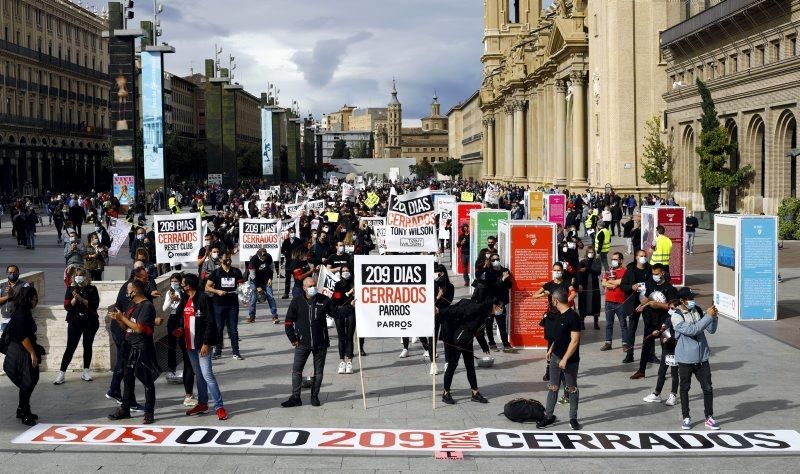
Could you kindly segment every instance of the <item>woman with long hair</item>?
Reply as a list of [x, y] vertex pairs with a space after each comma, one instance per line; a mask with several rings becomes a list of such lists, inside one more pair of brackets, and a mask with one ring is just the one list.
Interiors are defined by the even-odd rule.
[[66, 290], [64, 301], [64, 307], [67, 311], [66, 320], [68, 324], [67, 333], [67, 343], [62, 359], [60, 369], [53, 383], [58, 386], [65, 382], [65, 374], [80, 340], [83, 339], [83, 371], [81, 379], [88, 382], [93, 380], [90, 370], [92, 355], [92, 347], [95, 336], [99, 328], [99, 316], [97, 311], [99, 304], [99, 294], [97, 289], [91, 282], [89, 271], [84, 268], [79, 267], [75, 269], [71, 284]]
[[168, 344], [168, 367], [169, 371], [166, 377], [169, 382], [177, 379], [177, 352], [179, 347], [182, 355], [183, 367], [181, 378], [185, 389], [184, 406], [191, 408], [198, 403], [193, 397], [194, 377], [194, 372], [189, 360], [184, 339], [173, 335], [174, 331], [182, 325], [182, 316], [177, 311], [183, 299], [181, 288], [182, 273], [176, 272], [170, 276], [170, 287], [164, 297], [162, 311], [168, 314], [167, 324]]
[[105, 265], [108, 259], [108, 249], [101, 245], [98, 234], [97, 233], [93, 233], [88, 236], [84, 266], [90, 273], [91, 279], [94, 281], [101, 281]]
[[11, 315], [10, 321], [4, 330], [2, 338], [6, 356], [3, 365], [3, 369], [8, 378], [19, 388], [19, 400], [16, 415], [24, 425], [32, 426], [37, 423], [38, 416], [31, 412], [30, 401], [33, 391], [39, 380], [39, 363], [45, 352], [43, 347], [37, 344], [36, 339], [37, 327], [32, 315], [32, 311], [38, 303], [38, 294], [33, 286], [27, 283], [13, 291], [14, 311]]

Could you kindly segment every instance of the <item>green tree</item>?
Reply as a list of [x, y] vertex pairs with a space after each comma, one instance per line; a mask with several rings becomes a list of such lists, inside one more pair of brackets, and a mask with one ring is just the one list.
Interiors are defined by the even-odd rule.
[[367, 156], [368, 158], [372, 158], [374, 154], [375, 148], [375, 135], [373, 131], [370, 135], [368, 150], [368, 154]]
[[715, 212], [719, 207], [719, 198], [723, 189], [740, 186], [753, 175], [753, 166], [749, 165], [733, 171], [728, 164], [729, 158], [735, 154], [738, 147], [737, 143], [730, 142], [728, 131], [719, 123], [714, 103], [709, 90], [705, 83], [697, 78], [696, 83], [701, 100], [702, 109], [700, 143], [696, 150], [700, 158], [699, 171], [701, 186], [701, 193], [704, 199], [705, 208], [707, 212]]
[[463, 169], [463, 164], [458, 160], [453, 158], [449, 158], [449, 159], [438, 163], [434, 166], [435, 170], [439, 173], [443, 175], [448, 176], [453, 180], [460, 175]]
[[206, 175], [207, 165], [206, 158], [206, 147], [198, 144], [197, 140], [181, 137], [173, 133], [168, 133], [165, 138], [165, 162], [167, 175], [171, 177], [176, 176], [181, 179], [204, 179]]
[[331, 157], [333, 159], [349, 159], [351, 155], [350, 151], [345, 141], [340, 139], [335, 141], [333, 151]]
[[416, 165], [410, 165], [408, 170], [412, 173], [416, 175], [417, 179], [422, 180], [426, 180], [434, 176], [434, 169], [431, 163], [427, 160], [423, 159], [423, 161]]
[[352, 158], [369, 158], [368, 145], [366, 141], [359, 141], [350, 149], [350, 153]]
[[671, 188], [673, 169], [673, 149], [672, 144], [666, 145], [661, 139], [661, 119], [656, 115], [649, 119], [646, 123], [647, 133], [642, 162], [643, 170], [643, 177], [646, 182], [651, 185], [657, 185], [660, 196], [662, 189], [662, 185], [666, 184]]
[[239, 175], [241, 177], [262, 177], [262, 167], [260, 147], [252, 144], [243, 146], [237, 150], [237, 163]]

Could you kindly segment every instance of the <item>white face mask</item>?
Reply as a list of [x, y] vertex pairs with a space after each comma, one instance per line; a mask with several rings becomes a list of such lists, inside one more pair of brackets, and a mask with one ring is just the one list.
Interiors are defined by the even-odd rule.
[[642, 265], [646, 264], [647, 262], [647, 257], [645, 256], [639, 256], [641, 257], [637, 257], [638, 262]]
[[611, 267], [614, 268], [620, 267], [619, 266], [619, 261], [617, 260], [612, 260], [611, 263]]
[[587, 255], [587, 259], [588, 258], [590, 259], [594, 257], [594, 253], [588, 253]]
[[306, 289], [307, 296], [313, 298], [317, 293], [317, 288], [315, 287], [310, 287]]
[[497, 269], [500, 268], [501, 265], [499, 261], [493, 261], [492, 264], [493, 268]]
[[342, 278], [346, 280], [350, 278], [351, 277], [351, 273], [349, 272], [342, 272], [341, 274]]
[[552, 274], [553, 279], [559, 279], [562, 277], [563, 273], [564, 272], [558, 271], [553, 271]]
[[654, 282], [659, 283], [661, 280], [661, 275], [657, 275], [653, 274], [652, 277]]
[[344, 253], [345, 249], [343, 246], [338, 246], [337, 248], [337, 252], [340, 253]]
[[211, 256], [211, 258], [216, 260], [217, 259], [219, 258], [219, 254], [217, 253], [212, 253]]
[[85, 281], [85, 277], [83, 276], [75, 276], [74, 280], [77, 285], [83, 285]]
[[177, 291], [179, 291], [180, 287], [180, 284], [177, 282], [173, 282], [175, 283], [171, 283], [171, 286], [172, 290]]
[[562, 247], [562, 252], [566, 253], [568, 251], [568, 247]]
[[574, 242], [568, 242], [567, 244], [568, 248], [573, 249], [577, 246], [576, 245]]

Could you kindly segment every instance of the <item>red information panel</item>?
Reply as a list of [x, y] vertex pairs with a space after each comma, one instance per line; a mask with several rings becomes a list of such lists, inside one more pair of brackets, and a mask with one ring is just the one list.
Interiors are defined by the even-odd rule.
[[509, 313], [510, 317], [510, 341], [513, 346], [533, 348], [547, 348], [543, 328], [538, 325], [547, 308], [547, 298], [533, 299], [532, 295], [545, 283], [551, 280], [552, 265], [555, 260], [554, 251], [554, 228], [548, 225], [534, 224], [511, 225], [510, 233], [511, 247], [510, 269], [512, 276], [512, 283]]
[[463, 275], [464, 271], [461, 256], [460, 249], [455, 245], [459, 239], [461, 226], [465, 224], [469, 227], [470, 223], [469, 215], [471, 210], [483, 208], [481, 203], [463, 202], [455, 203], [455, 217], [456, 221], [450, 226], [453, 230], [453, 238], [452, 243], [453, 253], [454, 269], [459, 275]]
[[672, 247], [669, 262], [669, 268], [672, 284], [680, 286], [684, 285], [684, 260], [685, 256], [684, 252], [685, 244], [685, 221], [684, 208], [678, 207], [667, 207], [665, 208], [658, 208], [658, 213], [657, 224], [663, 226], [665, 231], [665, 235], [672, 241]]

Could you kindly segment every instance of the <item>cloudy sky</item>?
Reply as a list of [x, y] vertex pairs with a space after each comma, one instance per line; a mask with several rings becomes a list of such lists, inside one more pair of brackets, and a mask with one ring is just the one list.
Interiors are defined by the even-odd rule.
[[[164, 41], [176, 47], [177, 53], [166, 57], [166, 69], [175, 74], [186, 75], [192, 66], [196, 72], [202, 72], [204, 59], [213, 56], [215, 43], [222, 47], [223, 67], [230, 53], [236, 58], [235, 81], [241, 83], [248, 92], [259, 95], [268, 82], [276, 83], [281, 91], [281, 104], [286, 105], [297, 99], [303, 114], [311, 112], [316, 116], [336, 110], [346, 103], [361, 106], [386, 106], [390, 97], [392, 77], [396, 77], [405, 119], [420, 118], [428, 113], [434, 89], [438, 92], [443, 113], [476, 90], [481, 78], [480, 56], [482, 52], [482, 2], [478, 0], [163, 0], [165, 10], [161, 17]], [[136, 0], [136, 21], [153, 16], [150, 1]]]

